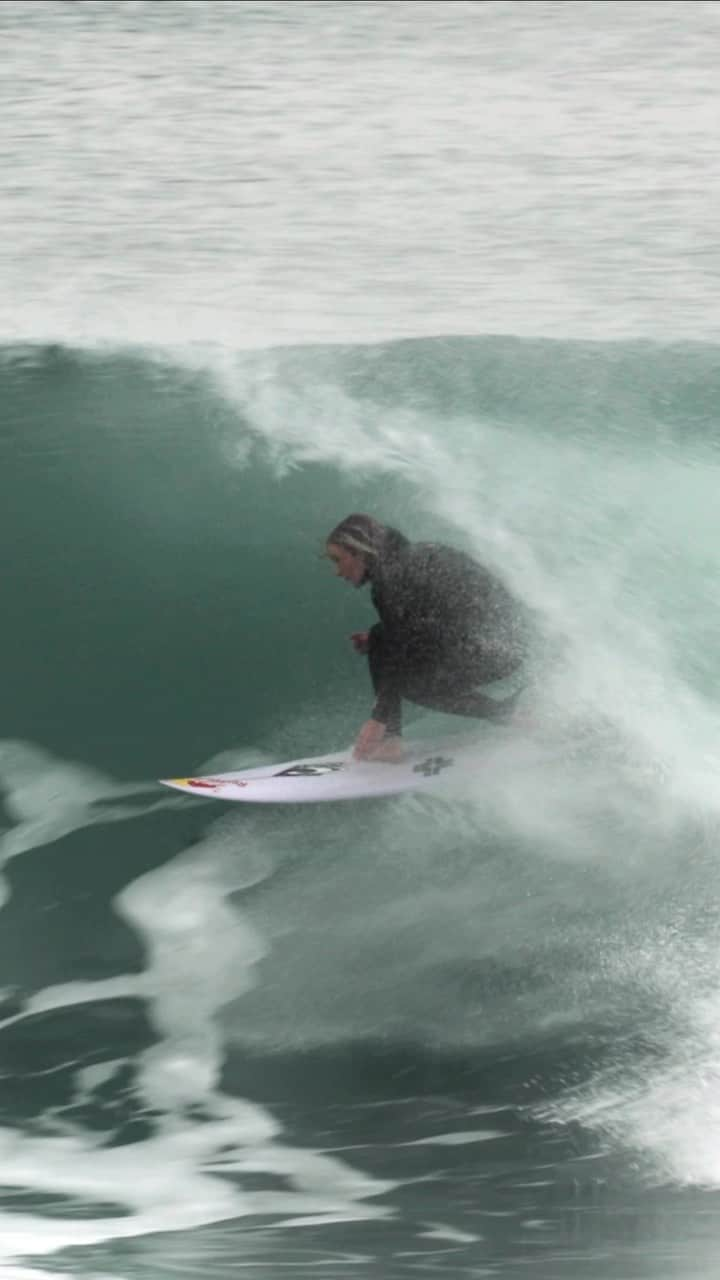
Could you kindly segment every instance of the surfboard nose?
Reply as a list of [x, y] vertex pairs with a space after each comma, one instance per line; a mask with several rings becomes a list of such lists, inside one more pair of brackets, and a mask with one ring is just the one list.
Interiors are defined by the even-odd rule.
[[159, 780], [160, 784], [184, 791], [200, 794], [204, 792], [213, 792], [224, 785], [224, 779], [185, 777], [180, 778], [164, 779]]

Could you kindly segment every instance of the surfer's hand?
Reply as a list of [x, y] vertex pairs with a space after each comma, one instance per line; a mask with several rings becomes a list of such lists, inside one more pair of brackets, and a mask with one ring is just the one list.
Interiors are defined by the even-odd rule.
[[350, 638], [356, 652], [360, 654], [367, 654], [369, 646], [369, 632], [365, 631], [353, 633]]
[[386, 724], [370, 718], [362, 727], [356, 739], [353, 752], [354, 758], [359, 760], [370, 758], [374, 750], [384, 739], [386, 732]]

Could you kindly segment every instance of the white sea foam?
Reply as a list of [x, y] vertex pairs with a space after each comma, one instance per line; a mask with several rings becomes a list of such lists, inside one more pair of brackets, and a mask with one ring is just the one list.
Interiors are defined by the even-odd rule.
[[[3, 805], [13, 824], [0, 835], [0, 867], [15, 857], [58, 840], [74, 831], [87, 826], [124, 821], [173, 804], [163, 797], [147, 798], [141, 803], [127, 804], [125, 798], [142, 795], [149, 797], [152, 787], [147, 783], [122, 783], [112, 780], [88, 765], [59, 759], [38, 745], [14, 740], [1, 740], [0, 745], [0, 791]], [[0, 906], [8, 897], [7, 883], [0, 885]]]
[[[718, 181], [715, 94], [716, 7], [702, 3], [556, 5], [446, 2], [441, 8], [408, 2], [355, 3], [333, 12], [312, 2], [265, 9], [221, 3], [193, 6], [188, 21], [164, 22], [151, 2], [113, 7], [97, 22], [85, 6], [29, 6], [5, 0], [3, 135], [12, 182], [3, 188], [4, 274], [0, 329], [3, 338], [138, 341], [212, 340], [245, 345], [314, 340], [355, 341], [416, 334], [499, 332], [551, 336], [715, 336], [719, 334], [712, 270], [716, 247], [711, 191]], [[98, 122], [112, 120], [112, 145]]]
[[[263, 879], [270, 869], [267, 853], [238, 849], [237, 827], [220, 819], [202, 840], [168, 864], [133, 881], [116, 897], [116, 909], [144, 940], [148, 959], [143, 973], [94, 982], [61, 984], [29, 996], [21, 1014], [3, 1020], [3, 1030], [41, 1012], [65, 1009], [95, 1000], [132, 996], [144, 999], [157, 1041], [132, 1062], [139, 1114], [149, 1108], [154, 1116], [152, 1137], [111, 1148], [59, 1112], [44, 1118], [45, 1136], [34, 1136], [0, 1128], [0, 1157], [5, 1182], [31, 1192], [68, 1196], [97, 1213], [86, 1220], [48, 1218], [40, 1213], [2, 1213], [0, 1262], [49, 1253], [61, 1248], [184, 1229], [249, 1215], [273, 1215], [289, 1225], [387, 1216], [388, 1210], [364, 1202], [390, 1189], [393, 1184], [358, 1173], [338, 1158], [282, 1143], [280, 1125], [265, 1108], [227, 1095], [218, 1086], [225, 1051], [216, 1016], [221, 1007], [253, 984], [253, 970], [266, 951], [262, 938], [228, 896]], [[109, 1081], [122, 1062], [114, 1061], [77, 1069], [74, 1104], [80, 1103]], [[242, 1176], [266, 1172], [285, 1179], [288, 1190], [243, 1191]], [[117, 1215], [107, 1216], [107, 1203], [117, 1206]]]

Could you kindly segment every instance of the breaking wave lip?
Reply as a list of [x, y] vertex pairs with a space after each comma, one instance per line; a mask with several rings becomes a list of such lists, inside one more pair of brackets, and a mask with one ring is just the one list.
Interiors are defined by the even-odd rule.
[[547, 429], [597, 427], [629, 444], [636, 427], [656, 425], [661, 433], [648, 443], [662, 445], [665, 431], [712, 428], [720, 383], [716, 342], [638, 339], [618, 340], [518, 336], [508, 333], [415, 335], [387, 340], [246, 344], [241, 340], [164, 340], [155, 333], [147, 341], [106, 339], [89, 335], [78, 343], [66, 337], [0, 341], [0, 368], [32, 367], [52, 373], [53, 365], [66, 376], [75, 361], [90, 376], [94, 370], [107, 373], [114, 362], [132, 372], [140, 365], [180, 376], [209, 371], [232, 376], [233, 371], [288, 386], [334, 383], [362, 401], [412, 405], [429, 411], [465, 409], [511, 421], [514, 415], [531, 415], [534, 423]]

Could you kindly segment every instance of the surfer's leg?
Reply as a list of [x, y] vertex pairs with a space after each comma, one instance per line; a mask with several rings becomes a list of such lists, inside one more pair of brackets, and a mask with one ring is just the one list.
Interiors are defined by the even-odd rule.
[[500, 699], [490, 697], [478, 690], [474, 689], [446, 698], [444, 707], [438, 705], [438, 709], [443, 709], [449, 714], [486, 719], [498, 723], [504, 723], [512, 717], [518, 699], [522, 690], [517, 691], [507, 697]]
[[422, 706], [448, 714], [485, 719], [501, 724], [511, 719], [522, 688], [503, 698], [492, 698], [478, 686], [477, 672], [443, 670], [426, 675], [424, 679], [417, 677], [403, 684], [402, 693], [406, 699]]

